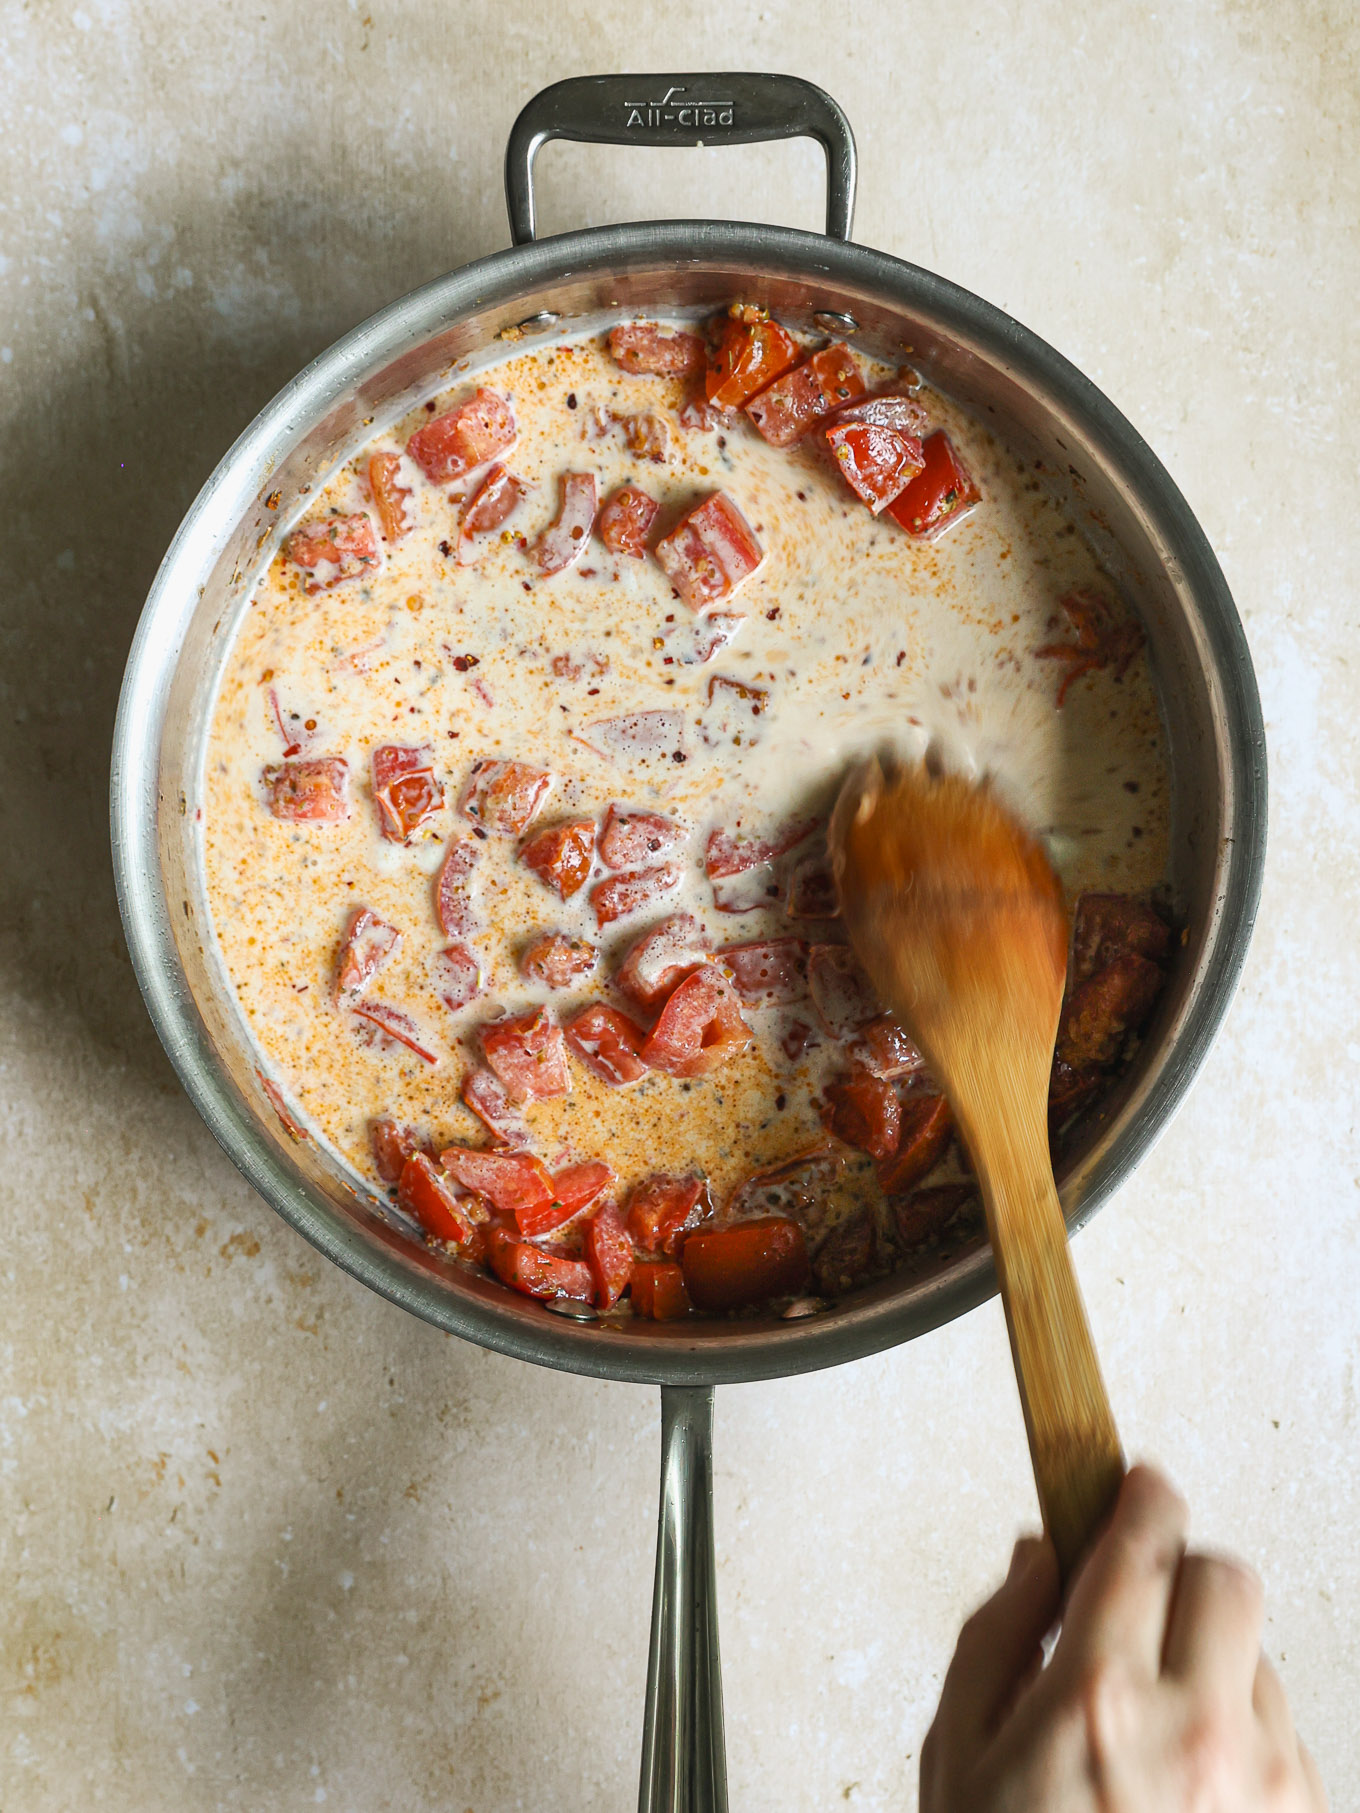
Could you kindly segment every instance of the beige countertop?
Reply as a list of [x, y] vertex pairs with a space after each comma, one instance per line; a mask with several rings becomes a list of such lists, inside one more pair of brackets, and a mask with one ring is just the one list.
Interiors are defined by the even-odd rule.
[[[234, 435], [303, 362], [364, 315], [425, 279], [506, 243], [499, 160], [517, 106], [550, 79], [600, 68], [768, 66], [813, 76], [847, 106], [863, 159], [857, 238], [936, 269], [1012, 311], [1090, 373], [1152, 443], [1201, 517], [1238, 599], [1259, 671], [1271, 748], [1273, 828], [1262, 913], [1240, 995], [1188, 1102], [1150, 1160], [1075, 1244], [1078, 1265], [1127, 1442], [1166, 1463], [1192, 1500], [1197, 1534], [1252, 1556], [1269, 1590], [1268, 1643], [1341, 1810], [1360, 1780], [1360, 1501], [1360, 965], [1356, 925], [1360, 402], [1360, 81], [1353, 16], [1299, 0], [974, 4], [667, 8], [345, 3], [171, 6], [167, 0], [0, 0], [0, 513], [0, 1203], [0, 1810], [244, 1809], [626, 1809], [634, 1800], [652, 1560], [658, 1420], [655, 1394], [536, 1371], [432, 1332], [325, 1264], [245, 1187], [197, 1120], [154, 1039], [123, 951], [107, 854], [105, 767], [119, 678], [142, 598], [182, 511]], [[918, 1751], [961, 1615], [992, 1584], [1035, 1505], [1000, 1311], [995, 1302], [907, 1348], [828, 1374], [718, 1394], [716, 1496], [732, 1798], [737, 1809], [914, 1808]], [[719, 152], [596, 152], [556, 145], [542, 157], [544, 229], [673, 211], [821, 223], [820, 154], [795, 145]]]

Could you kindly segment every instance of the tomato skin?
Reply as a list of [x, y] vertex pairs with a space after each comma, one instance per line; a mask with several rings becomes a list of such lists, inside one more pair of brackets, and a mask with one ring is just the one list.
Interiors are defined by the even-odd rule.
[[707, 402], [722, 409], [738, 409], [796, 363], [802, 350], [791, 335], [759, 309], [735, 304], [720, 328], [717, 347], [709, 358], [705, 384]]
[[479, 928], [479, 921], [464, 883], [480, 858], [481, 845], [474, 837], [466, 836], [452, 838], [438, 874], [435, 889], [435, 913], [441, 929], [449, 939], [462, 939], [474, 934]]
[[349, 1004], [351, 1014], [363, 1024], [362, 1029], [370, 1039], [395, 1042], [409, 1050], [432, 1067], [439, 1062], [438, 1056], [421, 1045], [417, 1036], [419, 1029], [409, 1016], [384, 1002], [360, 999]]
[[741, 1013], [739, 998], [731, 985], [710, 963], [678, 984], [667, 1001], [659, 1019], [640, 1054], [647, 1066], [681, 1078], [700, 1077], [748, 1048], [751, 1042], [751, 1029]]
[[331, 823], [343, 821], [351, 815], [347, 797], [348, 765], [344, 758], [324, 757], [302, 760], [288, 760], [263, 768], [262, 779], [267, 794], [270, 814], [281, 821]]
[[829, 1084], [825, 1093], [830, 1106], [829, 1129], [847, 1143], [867, 1153], [877, 1160], [888, 1160], [896, 1152], [901, 1128], [901, 1108], [896, 1094], [888, 1081], [869, 1075], [860, 1075]]
[[633, 1083], [645, 1075], [648, 1069], [638, 1054], [647, 1037], [645, 1030], [618, 1010], [596, 1003], [574, 1017], [565, 1028], [565, 1042], [592, 1073], [611, 1086], [620, 1087]]
[[398, 1204], [415, 1218], [431, 1238], [463, 1247], [470, 1238], [472, 1227], [447, 1179], [441, 1176], [429, 1156], [422, 1152], [414, 1152], [403, 1167], [398, 1186]]
[[600, 928], [638, 911], [680, 885], [682, 873], [677, 864], [667, 863], [649, 869], [625, 871], [608, 876], [593, 887], [589, 896]]
[[586, 818], [550, 827], [536, 834], [519, 852], [520, 860], [564, 900], [571, 898], [586, 882], [592, 865], [595, 842], [595, 824], [593, 819]]
[[790, 873], [785, 909], [789, 918], [830, 920], [840, 917], [839, 899], [835, 881], [826, 856], [814, 853], [799, 859]]
[[429, 746], [384, 745], [374, 748], [372, 755], [372, 785], [382, 836], [389, 841], [404, 843], [444, 806], [444, 790], [433, 774], [433, 752]]
[[331, 588], [381, 564], [381, 554], [371, 519], [363, 512], [354, 515], [326, 517], [303, 525], [285, 539], [286, 556], [302, 571], [305, 593], [312, 595]]
[[457, 558], [460, 565], [474, 564], [487, 549], [494, 534], [517, 508], [527, 491], [524, 482], [499, 463], [492, 466], [479, 486], [465, 501], [460, 514]]
[[689, 1314], [692, 1306], [686, 1290], [681, 1266], [674, 1261], [636, 1262], [631, 1274], [631, 1298], [635, 1312], [648, 1319], [659, 1321], [677, 1319]]
[[542, 1007], [480, 1026], [479, 1036], [487, 1063], [503, 1083], [512, 1101], [519, 1103], [550, 1099], [567, 1094], [570, 1088], [562, 1030]]
[[336, 1001], [344, 1005], [350, 997], [358, 996], [384, 962], [400, 947], [401, 935], [397, 929], [381, 919], [365, 905], [354, 908], [340, 948], [336, 971], [335, 993]]
[[724, 491], [716, 491], [691, 510], [670, 533], [655, 544], [654, 556], [682, 600], [695, 614], [701, 616], [726, 599], [760, 566], [765, 554], [756, 534], [733, 499]]
[[461, 1100], [485, 1125], [495, 1144], [522, 1148], [528, 1144], [528, 1129], [518, 1110], [512, 1103], [499, 1078], [488, 1067], [478, 1066], [464, 1076], [460, 1092]]
[[598, 496], [595, 476], [591, 473], [567, 472], [561, 475], [559, 512], [554, 522], [541, 532], [533, 548], [533, 556], [545, 576], [551, 576], [573, 565], [585, 550], [597, 514]]
[[849, 1054], [856, 1067], [874, 1076], [888, 1080], [917, 1073], [925, 1068], [924, 1057], [894, 1015], [885, 1013], [865, 1023], [850, 1043]]
[[685, 1241], [681, 1259], [685, 1287], [695, 1307], [718, 1312], [750, 1307], [777, 1297], [796, 1295], [807, 1286], [811, 1273], [803, 1231], [797, 1223], [782, 1217], [764, 1217], [718, 1229], [694, 1231]]
[[710, 880], [734, 876], [764, 865], [793, 849], [817, 829], [820, 821], [811, 818], [790, 821], [768, 838], [744, 838], [722, 830], [710, 832], [705, 855], [705, 871]]
[[953, 1119], [947, 1102], [943, 1096], [911, 1096], [902, 1105], [899, 1139], [896, 1154], [878, 1165], [879, 1184], [886, 1196], [904, 1195], [925, 1178], [943, 1158], [953, 1132]]
[[596, 1307], [607, 1310], [616, 1304], [631, 1282], [635, 1263], [632, 1245], [628, 1237], [620, 1210], [613, 1202], [607, 1202], [585, 1223], [582, 1234], [585, 1257], [594, 1281]]
[[380, 1178], [387, 1184], [398, 1184], [405, 1164], [420, 1148], [421, 1142], [414, 1129], [399, 1123], [389, 1117], [380, 1117], [370, 1121], [370, 1137], [375, 1167]]
[[807, 969], [808, 947], [801, 939], [786, 937], [720, 948], [716, 955], [717, 962], [728, 975], [745, 1004], [756, 1007], [794, 1004], [808, 995]]
[[761, 390], [745, 404], [745, 412], [767, 443], [778, 448], [791, 447], [822, 418], [863, 394], [865, 386], [857, 363], [846, 344], [836, 343], [817, 352]]
[[406, 501], [411, 497], [411, 488], [400, 483], [400, 458], [396, 453], [380, 451], [370, 456], [366, 474], [369, 488], [377, 511], [384, 540], [393, 541], [401, 539], [413, 526], [406, 515]]
[[650, 1254], [661, 1253], [672, 1257], [685, 1235], [702, 1221], [710, 1211], [704, 1180], [696, 1175], [682, 1176], [656, 1174], [638, 1183], [631, 1191], [626, 1206], [627, 1227], [635, 1246]]
[[615, 1175], [611, 1167], [602, 1161], [592, 1160], [564, 1168], [551, 1177], [553, 1196], [549, 1201], [524, 1205], [514, 1210], [514, 1217], [520, 1232], [527, 1237], [538, 1237], [553, 1231], [573, 1218], [613, 1182]]
[[405, 449], [431, 483], [442, 484], [461, 477], [505, 450], [515, 440], [516, 424], [508, 399], [480, 387], [467, 402], [429, 421], [412, 435]]
[[598, 841], [598, 854], [603, 864], [614, 871], [642, 867], [652, 858], [671, 848], [684, 834], [683, 828], [674, 819], [653, 811], [621, 809], [611, 802]]
[[465, 1189], [483, 1196], [502, 1214], [510, 1215], [551, 1202], [554, 1197], [553, 1180], [540, 1160], [525, 1152], [477, 1151], [461, 1147], [449, 1147], [440, 1152], [439, 1162]]
[[479, 961], [474, 951], [464, 942], [454, 941], [434, 957], [433, 964], [436, 986], [444, 1006], [454, 1012], [461, 1010], [479, 995], [481, 987], [481, 971]]
[[1117, 608], [1109, 597], [1094, 589], [1082, 587], [1067, 593], [1058, 601], [1076, 634], [1076, 644], [1055, 644], [1035, 649], [1036, 657], [1060, 659], [1069, 668], [1061, 683], [1055, 703], [1057, 709], [1062, 709], [1068, 689], [1077, 679], [1090, 672], [1112, 669], [1115, 680], [1121, 679], [1129, 664], [1144, 643], [1143, 630], [1135, 618]]
[[910, 534], [919, 539], [933, 539], [960, 518], [981, 499], [981, 493], [959, 458], [945, 432], [940, 430], [924, 438], [922, 445], [923, 469], [885, 509]]
[[597, 533], [602, 543], [610, 552], [630, 558], [644, 558], [647, 552], [646, 540], [659, 511], [659, 504], [639, 486], [623, 485], [616, 490], [601, 508], [597, 523]]
[[587, 1263], [547, 1252], [527, 1242], [517, 1240], [513, 1230], [498, 1222], [488, 1225], [486, 1237], [488, 1263], [499, 1281], [523, 1294], [543, 1300], [562, 1298], [590, 1302], [594, 1294], [594, 1282]]
[[624, 370], [636, 375], [682, 376], [702, 370], [707, 360], [706, 346], [699, 336], [686, 332], [664, 330], [656, 323], [630, 323], [615, 327], [608, 335], [609, 349], [616, 362]]
[[617, 987], [649, 1011], [659, 1009], [678, 983], [708, 962], [710, 944], [706, 931], [691, 914], [677, 914], [669, 917], [641, 936], [627, 951], [615, 979]]
[[808, 969], [810, 993], [817, 1018], [828, 1035], [839, 1040], [848, 1040], [866, 1023], [880, 1016], [883, 1011], [882, 1005], [852, 951], [847, 946], [814, 944], [809, 949]]
[[483, 758], [474, 763], [459, 800], [459, 811], [468, 819], [486, 831], [505, 836], [519, 836], [526, 830], [551, 789], [553, 777], [550, 773], [519, 762]]

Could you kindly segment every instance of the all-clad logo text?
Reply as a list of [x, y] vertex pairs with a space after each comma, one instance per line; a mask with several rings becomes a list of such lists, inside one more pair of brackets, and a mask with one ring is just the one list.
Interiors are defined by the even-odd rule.
[[680, 99], [689, 92], [683, 87], [672, 86], [660, 100], [639, 102], [625, 101], [627, 115], [625, 129], [641, 128], [651, 130], [670, 128], [679, 131], [716, 127], [732, 127], [734, 119], [734, 102], [730, 100], [700, 100]]

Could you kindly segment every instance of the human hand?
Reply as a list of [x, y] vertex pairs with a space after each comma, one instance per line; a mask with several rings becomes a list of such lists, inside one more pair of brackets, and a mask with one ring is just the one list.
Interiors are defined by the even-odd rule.
[[[1004, 1586], [964, 1625], [921, 1756], [921, 1813], [1326, 1813], [1327, 1799], [1314, 1763], [1296, 1737], [1283, 1686], [1259, 1648], [1263, 1609], [1260, 1581], [1241, 1563], [1185, 1550], [1187, 1507], [1159, 1472], [1140, 1466], [1128, 1472], [1112, 1517], [1081, 1567], [1063, 1609], [1056, 1557], [1046, 1538], [1018, 1542]], [[1047, 1668], [1042, 1666], [1041, 1642], [1062, 1613], [1062, 1630]]]

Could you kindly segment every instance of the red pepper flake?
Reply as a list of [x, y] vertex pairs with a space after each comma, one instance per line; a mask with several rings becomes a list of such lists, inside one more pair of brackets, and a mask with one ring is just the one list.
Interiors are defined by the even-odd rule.
[[459, 673], [464, 673], [479, 665], [479, 658], [474, 654], [469, 653], [453, 656], [452, 661], [453, 666]]
[[452, 548], [450, 542], [446, 539], [439, 541], [438, 547], [441, 553], [446, 559], [452, 556]]
[[579, 404], [575, 392], [570, 392], [566, 398], [566, 406], [570, 409], [575, 410]]

